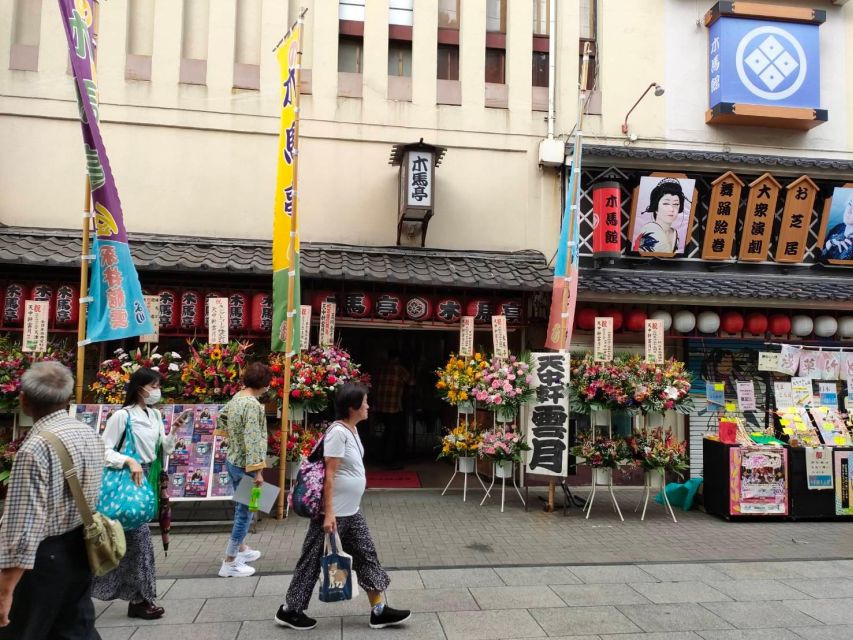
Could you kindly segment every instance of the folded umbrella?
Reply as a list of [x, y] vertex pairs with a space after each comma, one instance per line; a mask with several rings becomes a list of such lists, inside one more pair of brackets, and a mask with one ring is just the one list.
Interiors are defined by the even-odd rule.
[[170, 533], [172, 516], [169, 495], [169, 476], [165, 471], [161, 471], [159, 478], [159, 505], [158, 520], [160, 528], [162, 541], [165, 555], [168, 556], [168, 552], [170, 540]]

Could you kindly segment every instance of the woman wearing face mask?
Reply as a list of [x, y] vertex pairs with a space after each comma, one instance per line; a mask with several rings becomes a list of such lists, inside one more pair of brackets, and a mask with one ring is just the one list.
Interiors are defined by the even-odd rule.
[[[118, 469], [125, 467], [129, 469], [135, 482], [141, 484], [151, 462], [155, 460], [159, 443], [162, 455], [169, 455], [175, 448], [175, 437], [165, 435], [161, 413], [153, 407], [161, 399], [160, 374], [150, 369], [140, 368], [131, 375], [127, 386], [124, 406], [109, 419], [102, 435], [106, 451], [105, 459], [108, 467]], [[127, 551], [119, 566], [113, 571], [93, 580], [93, 597], [107, 601], [118, 599], [128, 600], [128, 618], [156, 619], [162, 617], [165, 609], [155, 604], [156, 588], [154, 552], [147, 522], [139, 528], [125, 531]], [[131, 428], [141, 463], [118, 452], [123, 446], [127, 428]], [[175, 419], [173, 430], [180, 427], [186, 417], [182, 415]]]
[[[267, 447], [267, 431], [265, 409], [258, 399], [268, 391], [272, 376], [269, 366], [259, 362], [248, 364], [243, 373], [244, 388], [227, 403], [219, 415], [217, 434], [225, 437], [228, 443], [227, 468], [235, 489], [246, 475], [251, 477], [255, 485], [260, 486], [263, 482], [262, 472], [265, 466]], [[259, 551], [250, 548], [244, 543], [253, 517], [247, 506], [236, 501], [233, 527], [225, 552], [225, 558], [217, 575], [224, 577], [247, 577], [253, 575], [256, 570], [247, 564], [257, 560], [262, 556]]]

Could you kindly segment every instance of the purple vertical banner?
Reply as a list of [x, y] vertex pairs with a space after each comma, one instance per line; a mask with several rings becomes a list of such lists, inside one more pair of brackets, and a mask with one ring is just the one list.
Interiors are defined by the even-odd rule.
[[93, 298], [88, 307], [87, 342], [95, 342], [137, 336], [154, 332], [144, 300], [137, 272], [131, 258], [121, 205], [98, 124], [98, 95], [95, 70], [93, 28], [94, 12], [91, 0], [58, 0], [62, 19], [67, 38], [74, 77], [88, 173], [93, 203], [96, 234], [93, 249], [94, 256], [89, 294]]

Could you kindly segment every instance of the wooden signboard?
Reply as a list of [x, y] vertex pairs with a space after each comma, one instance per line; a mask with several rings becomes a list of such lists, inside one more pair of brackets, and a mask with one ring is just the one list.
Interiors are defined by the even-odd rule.
[[809, 177], [804, 175], [791, 183], [786, 188], [786, 194], [784, 210], [777, 240], [775, 260], [781, 263], [801, 263], [805, 253], [812, 216], [812, 210], [819, 188]]
[[609, 317], [595, 317], [594, 344], [594, 362], [609, 362], [613, 360], [613, 318]]
[[832, 197], [826, 199], [822, 217], [816, 256], [830, 264], [853, 266], [853, 234], [847, 233], [852, 225], [849, 221], [853, 220], [853, 181], [834, 189]]
[[153, 334], [144, 334], [139, 337], [140, 343], [159, 343], [160, 311], [160, 296], [156, 295], [150, 296], [145, 294], [144, 298], [154, 330]]
[[655, 172], [641, 178], [639, 186], [633, 190], [632, 200], [633, 206], [629, 228], [629, 237], [631, 244], [631, 251], [644, 257], [663, 257], [672, 258], [679, 254], [684, 255], [691, 238], [698, 195], [694, 180], [681, 173]]
[[750, 184], [744, 225], [740, 243], [739, 256], [739, 261], [766, 261], [769, 253], [776, 209], [781, 186], [770, 173], [765, 173]]
[[211, 344], [228, 344], [229, 340], [228, 303], [228, 298], [220, 297], [215, 297], [207, 299], [208, 316], [209, 320], [208, 325], [209, 332], [208, 341]]
[[473, 347], [474, 331], [474, 316], [463, 316], [460, 321], [460, 342], [459, 355], [469, 357], [474, 355]]
[[744, 184], [733, 172], [728, 171], [713, 181], [703, 246], [702, 253], [702, 258], [706, 260], [729, 260], [732, 256], [737, 225], [741, 190]]

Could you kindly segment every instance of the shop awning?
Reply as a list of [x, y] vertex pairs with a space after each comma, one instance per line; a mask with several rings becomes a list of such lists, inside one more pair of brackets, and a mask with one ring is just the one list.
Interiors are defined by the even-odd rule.
[[[373, 247], [303, 242], [301, 269], [304, 278], [384, 283], [447, 288], [452, 287], [501, 291], [529, 291], [546, 290], [550, 287], [553, 274], [541, 252], [531, 250], [510, 252], [458, 251], [402, 247]], [[271, 271], [271, 240], [200, 237], [130, 233], [133, 260], [140, 271], [215, 273], [234, 275], [269, 275]], [[80, 258], [80, 232], [75, 230], [0, 226], [0, 263], [34, 265], [49, 267], [78, 267]]]

